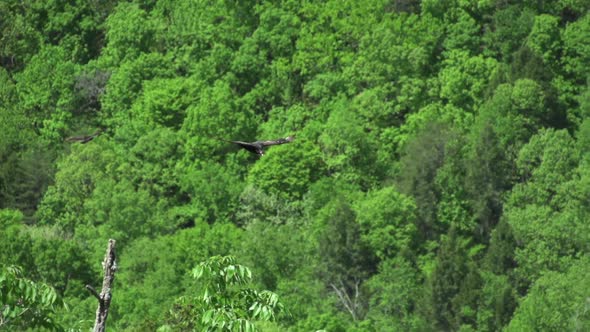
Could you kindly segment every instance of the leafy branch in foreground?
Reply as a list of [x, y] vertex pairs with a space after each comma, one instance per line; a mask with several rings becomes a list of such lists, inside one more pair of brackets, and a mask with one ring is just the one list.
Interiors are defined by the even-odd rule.
[[275, 320], [278, 314], [284, 310], [283, 305], [279, 302], [278, 295], [270, 291], [259, 291], [248, 287], [252, 280], [252, 274], [249, 268], [236, 263], [235, 256], [213, 256], [193, 269], [192, 274], [194, 278], [203, 282], [203, 292], [201, 296], [179, 298], [170, 313], [168, 319], [169, 325], [162, 327], [159, 331], [182, 330], [223, 331], [257, 331], [254, 321], [270, 321]]
[[34, 282], [24, 277], [22, 269], [16, 266], [4, 266], [0, 268], [0, 330], [6, 329], [10, 330], [17, 329], [38, 328], [42, 327], [54, 331], [58, 331], [62, 330], [58, 323], [54, 320], [55, 306], [58, 301], [58, 296], [56, 290], [46, 284]]

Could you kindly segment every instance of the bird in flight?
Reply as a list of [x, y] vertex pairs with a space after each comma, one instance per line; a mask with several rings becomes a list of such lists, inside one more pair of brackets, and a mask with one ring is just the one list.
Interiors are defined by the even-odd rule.
[[101, 128], [94, 133], [95, 134], [89, 135], [71, 136], [66, 139], [67, 142], [78, 142], [82, 144], [88, 143], [89, 142], [102, 133], [103, 130]]
[[270, 146], [274, 145], [278, 145], [292, 142], [295, 138], [293, 136], [289, 136], [285, 138], [281, 138], [274, 140], [270, 140], [250, 142], [238, 141], [228, 140], [216, 138], [219, 140], [235, 144], [244, 149], [252, 153], [256, 154], [260, 156], [264, 155], [264, 148]]

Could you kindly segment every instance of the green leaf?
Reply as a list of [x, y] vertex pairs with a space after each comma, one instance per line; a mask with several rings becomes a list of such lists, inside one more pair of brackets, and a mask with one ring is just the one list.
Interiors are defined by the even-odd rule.
[[214, 309], [210, 309], [210, 310], [205, 311], [202, 317], [202, 320], [203, 324], [208, 325], [211, 323], [213, 316], [215, 310]]

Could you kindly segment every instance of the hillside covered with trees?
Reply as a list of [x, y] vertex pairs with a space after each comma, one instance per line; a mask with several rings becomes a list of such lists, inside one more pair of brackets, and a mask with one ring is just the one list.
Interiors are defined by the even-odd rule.
[[[284, 1], [180, 0], [89, 1], [77, 0], [5, 0], [0, 2], [0, 330], [50, 330], [87, 331], [93, 326], [97, 302], [84, 285], [101, 286], [102, 262], [108, 238], [117, 240], [117, 271], [107, 326], [114, 331], [252, 330], [267, 331], [590, 331], [590, 2], [583, 0], [374, 0]], [[292, 143], [269, 147], [261, 158], [220, 139], [251, 141], [295, 136]], [[95, 134], [95, 138], [83, 144], [67, 137]]]

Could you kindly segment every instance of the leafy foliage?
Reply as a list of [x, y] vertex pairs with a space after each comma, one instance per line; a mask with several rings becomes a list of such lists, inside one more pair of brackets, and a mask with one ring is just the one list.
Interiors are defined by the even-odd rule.
[[170, 314], [170, 319], [178, 324], [173, 327], [184, 329], [189, 328], [207, 331], [257, 331], [253, 321], [263, 321], [274, 320], [283, 309], [283, 305], [279, 302], [277, 294], [269, 291], [258, 291], [248, 287], [252, 279], [252, 274], [249, 268], [236, 263], [236, 259], [231, 256], [213, 256], [193, 269], [192, 276], [198, 280], [204, 280], [204, 293], [191, 299], [181, 298]]
[[[186, 0], [80, 1], [5, 0], [0, 3], [0, 258], [7, 267], [2, 274], [18, 281], [6, 285], [6, 294], [20, 294], [19, 281], [42, 293], [51, 288], [70, 309], [34, 298], [25, 304], [12, 297], [11, 314], [23, 318], [6, 329], [36, 329], [49, 318], [56, 328], [88, 330], [96, 304], [83, 285], [97, 285], [105, 239], [114, 238], [119, 242], [119, 271], [108, 325], [119, 331], [227, 330], [302, 331], [460, 330], [465, 331], [530, 330], [587, 330], [587, 304], [582, 290], [589, 248], [590, 142], [590, 5], [584, 0], [535, 1], [331, 0], [251, 2]], [[265, 140], [294, 135], [294, 142], [269, 148], [263, 157], [255, 156], [223, 140]], [[66, 137], [92, 134], [101, 128], [101, 134], [86, 144], [65, 142]]]
[[22, 269], [16, 266], [2, 266], [0, 273], [0, 303], [2, 310], [0, 313], [0, 329], [9, 328], [15, 329], [38, 328], [44, 328], [52, 330], [60, 330], [61, 328], [55, 317], [56, 307], [58, 303], [58, 296], [55, 290], [46, 284], [34, 282], [24, 277]]

